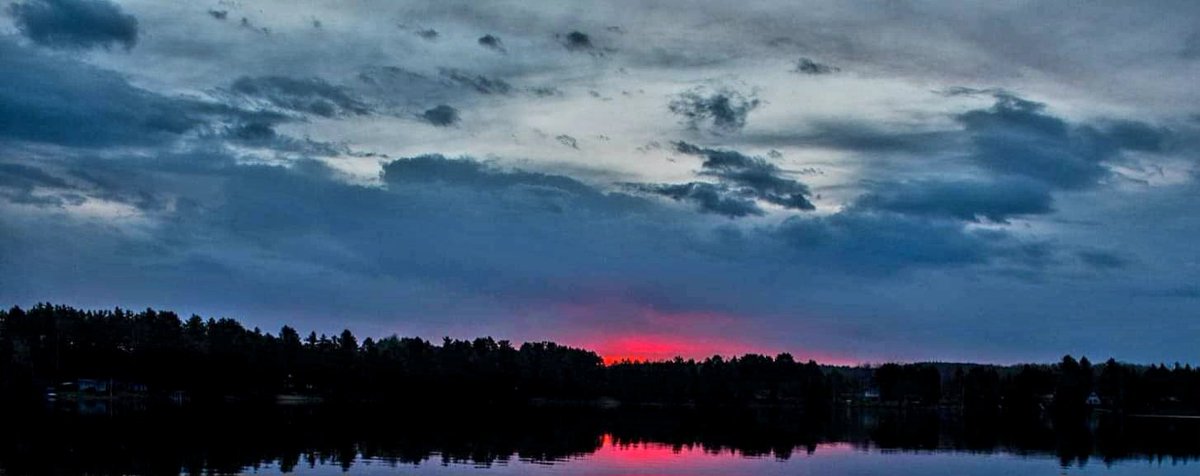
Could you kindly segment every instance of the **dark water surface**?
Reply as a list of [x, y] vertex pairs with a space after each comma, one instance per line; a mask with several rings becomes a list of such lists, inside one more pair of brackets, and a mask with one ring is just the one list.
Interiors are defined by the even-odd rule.
[[103, 408], [9, 411], [0, 438], [0, 474], [343, 474], [460, 474], [705, 475], [728, 474], [767, 475], [1069, 475], [1200, 474], [1200, 422], [1193, 420], [1155, 420], [1101, 417], [1067, 423], [1034, 418], [963, 417], [952, 412], [858, 410], [815, 416], [780, 410], [707, 411], [687, 410], [496, 409], [491, 411], [429, 408], [387, 409], [340, 409], [253, 407], [119, 411]]

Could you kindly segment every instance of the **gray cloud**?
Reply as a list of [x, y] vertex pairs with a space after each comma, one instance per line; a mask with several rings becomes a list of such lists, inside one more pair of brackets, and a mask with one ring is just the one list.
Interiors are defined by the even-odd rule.
[[353, 151], [344, 144], [315, 141], [307, 138], [299, 139], [276, 132], [274, 121], [251, 120], [233, 123], [227, 126], [221, 138], [239, 145], [266, 149], [277, 154], [293, 154], [305, 157], [331, 157], [341, 155], [354, 155]]
[[698, 128], [703, 125], [708, 125], [714, 132], [736, 132], [745, 127], [748, 114], [762, 104], [753, 94], [747, 95], [732, 89], [724, 88], [713, 90], [703, 87], [699, 87], [679, 94], [667, 104], [670, 111], [682, 117], [685, 123], [692, 128]]
[[434, 107], [425, 111], [421, 114], [421, 118], [428, 123], [440, 127], [445, 127], [457, 124], [460, 120], [459, 111], [453, 107], [442, 104]]
[[415, 31], [414, 33], [421, 38], [425, 40], [431, 41], [435, 40], [439, 37], [439, 33], [434, 29], [430, 28], [428, 29], [423, 29]]
[[0, 197], [13, 203], [46, 206], [60, 206], [69, 201], [78, 204], [82, 197], [76, 194], [45, 194], [37, 195], [33, 192], [37, 189], [65, 189], [71, 187], [67, 181], [40, 168], [14, 163], [8, 163], [0, 162]]
[[974, 148], [970, 157], [973, 162], [996, 173], [1022, 176], [1043, 181], [1056, 187], [1074, 189], [1090, 187], [1110, 174], [1109, 163], [1119, 158], [1122, 150], [1157, 150], [1165, 139], [1164, 132], [1144, 124], [1130, 121], [1123, 121], [1108, 127], [1088, 125], [1073, 125], [1060, 118], [1046, 114], [1044, 104], [1027, 100], [1005, 92], [992, 93], [997, 102], [989, 109], [970, 111], [957, 116]]
[[821, 75], [834, 73], [840, 71], [840, 68], [826, 64], [820, 63], [806, 57], [800, 57], [795, 63], [793, 71], [799, 73], [809, 75]]
[[1118, 269], [1126, 267], [1129, 263], [1127, 259], [1114, 253], [1105, 251], [1090, 250], [1078, 252], [1077, 255], [1082, 263], [1092, 268], [1100, 270], [1107, 270]]
[[1134, 120], [1100, 120], [1087, 123], [1072, 123], [1047, 113], [1043, 104], [1027, 100], [1004, 90], [964, 88], [949, 88], [941, 93], [952, 96], [991, 96], [995, 101], [991, 107], [971, 110], [952, 116], [962, 128], [957, 130], [914, 132], [889, 132], [885, 129], [852, 123], [820, 123], [813, 131], [788, 137], [751, 137], [753, 141], [767, 144], [786, 143], [841, 148], [867, 154], [865, 160], [884, 154], [930, 155], [955, 158], [941, 159], [952, 165], [961, 164], [964, 156], [968, 170], [958, 169], [959, 178], [930, 178], [916, 171], [917, 178], [897, 180], [895, 175], [914, 174], [910, 167], [889, 168], [877, 166], [873, 170], [884, 179], [866, 182], [866, 193], [852, 200], [850, 205], [857, 208], [972, 221], [985, 220], [1004, 223], [1012, 217], [1049, 214], [1053, 211], [1053, 192], [1091, 189], [1113, 174], [1111, 167], [1122, 163], [1125, 151], [1160, 153], [1166, 151], [1171, 141], [1171, 131]]
[[1018, 256], [1022, 246], [1006, 235], [994, 235], [972, 232], [955, 223], [897, 214], [884, 214], [844, 212], [824, 217], [788, 219], [774, 232], [776, 237], [791, 245], [793, 254], [815, 264], [845, 267], [859, 273], [878, 274], [891, 274], [910, 267], [953, 267], [977, 265]]
[[685, 184], [628, 184], [630, 188], [637, 191], [665, 196], [675, 200], [695, 203], [702, 212], [734, 217], [764, 214], [756, 202], [761, 201], [788, 209], [806, 211], [816, 209], [809, 199], [811, 193], [808, 187], [800, 182], [786, 177], [784, 171], [764, 158], [749, 156], [730, 150], [704, 148], [685, 142], [675, 142], [674, 147], [676, 152], [705, 158], [701, 166], [700, 175], [715, 178], [719, 183], [694, 182]]
[[1053, 212], [1052, 201], [1049, 187], [1037, 181], [1017, 178], [990, 180], [958, 180], [932, 179], [878, 183], [869, 185], [867, 193], [855, 199], [853, 206], [865, 209], [883, 210], [907, 214], [951, 218], [971, 221], [986, 219], [995, 222], [1004, 222], [1015, 216], [1045, 214]]
[[333, 85], [319, 78], [295, 78], [280, 76], [265, 76], [263, 77], [242, 77], [233, 82], [230, 88], [233, 92], [249, 98], [263, 101], [277, 108], [325, 117], [336, 117], [371, 114], [372, 108], [345, 88]]
[[249, 18], [243, 16], [238, 24], [243, 28], [267, 35], [271, 35], [271, 30], [266, 27], [260, 27], [251, 22]]
[[563, 44], [568, 50], [590, 52], [596, 48], [588, 35], [579, 31], [573, 31], [562, 36], [562, 40]]
[[513, 88], [510, 84], [499, 78], [492, 78], [482, 75], [469, 73], [461, 70], [449, 68], [444, 68], [439, 71], [441, 76], [455, 84], [470, 88], [481, 94], [493, 94], [506, 95], [512, 92]]
[[529, 89], [529, 93], [536, 97], [549, 97], [560, 96], [563, 94], [562, 91], [557, 88], [550, 86], [544, 86], [542, 87], [535, 87]]
[[721, 185], [702, 182], [693, 182], [684, 184], [629, 184], [633, 190], [660, 195], [679, 201], [686, 201], [694, 203], [702, 212], [715, 214], [734, 218], [764, 215], [763, 211], [756, 203], [753, 196], [744, 196]]
[[248, 111], [189, 98], [163, 96], [132, 86], [122, 76], [0, 40], [0, 68], [6, 72], [6, 88], [0, 88], [0, 139], [48, 143], [80, 147], [98, 147], [118, 145], [148, 146], [174, 141], [186, 133], [202, 130], [211, 122], [246, 120], [279, 121], [278, 115]]
[[477, 43], [482, 46], [499, 52], [505, 52], [506, 50], [500, 38], [491, 34], [486, 34], [478, 39]]
[[456, 93], [461, 84], [455, 82], [450, 85], [454, 88], [448, 88], [445, 82], [407, 69], [395, 66], [368, 67], [357, 75], [357, 79], [376, 97], [383, 100], [398, 98], [402, 100], [412, 100], [427, 108], [430, 101], [448, 101], [452, 98], [450, 92]]
[[[1179, 324], [1195, 313], [1196, 237], [1194, 123], [1177, 123], [1196, 111], [1190, 54], [1196, 8], [1186, 2], [1135, 7], [1106, 2], [1079, 7], [963, 7], [939, 1], [871, 11], [840, 1], [816, 8], [775, 5], [765, 9], [707, 3], [688, 9], [516, 2], [409, 4], [370, 0], [317, 11], [268, 2], [260, 14], [238, 8], [222, 24], [199, 6], [186, 16], [155, 2], [138, 2], [137, 49], [130, 54], [78, 50], [132, 45], [113, 39], [56, 53], [21, 35], [0, 40], [0, 299], [23, 304], [64, 296], [86, 306], [149, 305], [250, 318], [269, 328], [284, 320], [325, 327], [336, 314], [357, 333], [505, 333], [516, 340], [586, 325], [560, 312], [560, 305], [620, 301], [635, 309], [727, 314], [744, 338], [865, 358], [1054, 359], [1064, 348], [1111, 351], [1131, 359], [1179, 356], [1198, 336]], [[228, 89], [238, 77], [323, 78], [369, 110], [370, 117], [337, 106], [322, 117], [301, 93], [296, 109]], [[414, 123], [439, 105], [452, 105], [478, 119], [445, 134]], [[427, 150], [469, 153], [489, 161], [433, 156], [390, 160], [382, 180], [363, 179], [380, 163], [363, 145], [411, 155]], [[799, 53], [818, 64], [855, 71], [815, 81], [789, 74]], [[630, 151], [638, 144], [683, 133], [692, 155]], [[396, 17], [442, 31], [436, 44], [394, 27]], [[949, 99], [924, 94], [955, 83], [997, 85]], [[554, 141], [562, 130], [590, 143], [577, 152]], [[1135, 333], [1120, 343], [1098, 338], [1097, 328]], [[1173, 298], [1131, 294], [1141, 288], [1181, 291]], [[721, 84], [731, 84], [745, 102], [721, 101]], [[698, 84], [711, 85], [690, 99], [666, 96]], [[567, 49], [572, 28], [587, 36], [587, 47]], [[821, 193], [822, 213], [771, 213], [804, 209]], [[504, 56], [479, 39], [486, 33], [503, 39]], [[332, 142], [288, 136], [294, 128]], [[1133, 314], [1145, 316], [1142, 327], [1125, 325]], [[721, 137], [681, 130], [677, 122]], [[826, 174], [802, 176], [812, 166]]]
[[702, 148], [685, 142], [674, 143], [676, 152], [704, 157], [701, 174], [714, 177], [725, 183], [738, 187], [761, 200], [787, 208], [799, 210], [811, 210], [815, 208], [808, 199], [811, 195], [809, 188], [801, 182], [787, 178], [779, 167], [760, 157], [749, 156], [730, 150]]
[[553, 189], [580, 196], [599, 196], [600, 192], [591, 187], [569, 177], [518, 170], [508, 170], [497, 168], [468, 158], [451, 159], [439, 154], [430, 154], [404, 159], [395, 160], [384, 165], [382, 175], [384, 182], [393, 185], [418, 185], [432, 183], [438, 183], [450, 186], [468, 186], [479, 189], [531, 188], [548, 190]]
[[1200, 32], [1195, 32], [1187, 37], [1179, 54], [1184, 58], [1189, 59], [1195, 59], [1200, 58]]
[[[0, 230], [9, 246], [0, 251], [0, 275], [21, 276], [23, 281], [2, 291], [7, 299], [31, 299], [46, 286], [69, 291], [77, 302], [133, 301], [159, 304], [164, 299], [188, 309], [245, 309], [320, 328], [330, 311], [350, 312], [356, 330], [391, 326], [399, 315], [414, 333], [436, 332], [451, 322], [459, 326], [505, 325], [520, 310], [602, 299], [616, 291], [633, 305], [672, 309], [728, 309], [747, 330], [773, 321], [760, 315], [802, 304], [794, 289], [837, 289], [853, 278], [873, 283], [925, 269], [944, 271], [1002, 266], [1031, 267], [1021, 259], [1030, 247], [1003, 232], [977, 233], [951, 222], [895, 214], [848, 211], [826, 217], [796, 217], [781, 223], [711, 233], [686, 214], [641, 198], [610, 192], [561, 175], [506, 168], [465, 158], [426, 155], [386, 162], [380, 187], [346, 183], [328, 166], [312, 160], [291, 161], [289, 166], [253, 165], [218, 147], [146, 158], [132, 157], [95, 164], [84, 158], [59, 158], [68, 175], [88, 178], [78, 194], [133, 204], [155, 219], [158, 226], [136, 233], [69, 220], [24, 222], [14, 215], [0, 214]], [[707, 195], [714, 213], [755, 215], [753, 201], [735, 202], [736, 195]], [[674, 186], [691, 201], [705, 200], [708, 184]], [[572, 329], [579, 323], [557, 315], [546, 324]], [[85, 243], [33, 238], [43, 236], [89, 236]], [[102, 273], [107, 279], [77, 281], [69, 277]], [[716, 162], [744, 162], [736, 158]]]
[[923, 154], [930, 155], [942, 152], [947, 148], [957, 148], [962, 146], [958, 143], [966, 142], [960, 131], [910, 131], [896, 130], [878, 125], [855, 121], [839, 121], [821, 120], [808, 125], [804, 131], [768, 133], [744, 134], [738, 137], [751, 143], [775, 147], [790, 146], [827, 148], [855, 152], [864, 153], [866, 158], [876, 157], [888, 154]]
[[569, 135], [563, 134], [558, 135], [554, 138], [561, 144], [570, 148], [578, 150], [579, 148], [577, 139]]
[[9, 11], [21, 33], [36, 43], [54, 48], [83, 49], [120, 45], [127, 49], [132, 48], [138, 41], [138, 20], [132, 15], [126, 14], [118, 5], [108, 0], [27, 0], [10, 5]]
[[[299, 265], [362, 277], [381, 274], [399, 279], [419, 278], [460, 287], [544, 298], [564, 291], [530, 283], [580, 272], [627, 277], [648, 262], [667, 263], [639, 280], [680, 279], [691, 269], [721, 266], [693, 255], [698, 240], [675, 226], [671, 211], [623, 194], [605, 192], [568, 177], [492, 166], [475, 160], [426, 155], [386, 162], [382, 171], [383, 188], [357, 186], [339, 181], [335, 172], [317, 161], [298, 160], [289, 167], [241, 164], [224, 149], [199, 149], [190, 154], [92, 164], [66, 162], [68, 173], [90, 184], [78, 193], [130, 203], [164, 218], [151, 241], [164, 245], [142, 248], [131, 243], [123, 259], [142, 266], [155, 262], [175, 263], [156, 271], [145, 267], [138, 273], [94, 285], [93, 291], [128, 295], [192, 279], [207, 281], [211, 269], [225, 270], [210, 279], [248, 279], [240, 270], [265, 266], [272, 278], [230, 295], [224, 284], [210, 290], [238, 301], [265, 292], [269, 295], [300, 284], [299, 277], [269, 272]], [[848, 213], [826, 218], [795, 219], [754, 231], [724, 244], [702, 245], [712, 252], [735, 259], [774, 262], [782, 255], [870, 276], [918, 268], [983, 264], [1008, 254], [1012, 242], [1001, 235], [975, 235], [948, 224], [893, 215]], [[714, 210], [724, 209], [727, 216], [755, 213], [753, 204], [710, 194]], [[706, 184], [679, 185], [677, 193], [704, 196]], [[15, 172], [27, 180], [53, 181], [26, 167]], [[0, 264], [0, 270], [23, 269], [22, 260]], [[193, 264], [198, 255], [219, 266]], [[205, 286], [185, 286], [202, 295]], [[90, 261], [69, 264], [90, 269]], [[88, 255], [103, 261], [105, 254]]]

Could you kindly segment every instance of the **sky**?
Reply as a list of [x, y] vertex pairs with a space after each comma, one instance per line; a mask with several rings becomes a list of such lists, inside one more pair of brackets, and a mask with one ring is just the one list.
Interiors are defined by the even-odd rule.
[[273, 333], [283, 324], [330, 333], [349, 328], [358, 335], [550, 340], [593, 349], [607, 357], [659, 358], [781, 352], [832, 363], [933, 360], [999, 362], [1052, 361], [1067, 353], [1135, 362], [1200, 362], [1200, 87], [1200, 2], [840, 1], [639, 2], [529, 1], [5, 0], [0, 9], [0, 306], [49, 302], [92, 308], [156, 308], [231, 318]]

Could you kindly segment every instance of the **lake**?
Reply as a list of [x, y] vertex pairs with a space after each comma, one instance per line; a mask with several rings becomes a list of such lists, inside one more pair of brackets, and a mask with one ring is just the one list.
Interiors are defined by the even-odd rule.
[[96, 407], [13, 412], [0, 439], [0, 474], [297, 474], [301, 475], [370, 474], [512, 475], [521, 474], [640, 475], [964, 475], [1069, 475], [1198, 474], [1200, 468], [1200, 422], [1183, 420], [1150, 420], [1096, 416], [1083, 421], [1059, 422], [1038, 418], [965, 417], [949, 411], [840, 410], [831, 415], [815, 416], [780, 410], [715, 411], [651, 409], [408, 409], [404, 410], [237, 407], [214, 409], [112, 409]]

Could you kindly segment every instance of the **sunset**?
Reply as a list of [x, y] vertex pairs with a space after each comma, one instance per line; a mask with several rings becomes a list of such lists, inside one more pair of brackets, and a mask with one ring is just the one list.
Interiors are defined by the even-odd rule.
[[[780, 409], [845, 418], [796, 431], [764, 416], [736, 435], [772, 431], [771, 449], [880, 447], [883, 426], [925, 428], [941, 446], [975, 430], [950, 433], [945, 412], [1030, 416], [1031, 427], [998, 429], [991, 450], [1006, 453], [1048, 433], [1103, 418], [1195, 418], [1200, 409], [1200, 87], [1200, 1], [755, 1], [0, 0], [0, 401], [127, 416], [161, 404], [218, 408], [227, 402], [406, 408], [425, 406]], [[664, 444], [709, 438], [738, 456], [757, 443], [703, 426], [664, 439], [643, 426], [627, 431], [658, 464], [675, 460]], [[572, 431], [596, 469], [612, 456], [620, 435], [601, 417]], [[940, 414], [941, 426], [850, 412], [918, 409]], [[1127, 457], [1074, 447], [1043, 450], [1068, 463], [1082, 456]], [[0, 476], [27, 472], [4, 462], [21, 458], [0, 452]], [[1160, 455], [1158, 447], [1127, 448], [1132, 456]], [[356, 446], [375, 439], [346, 430]], [[646, 418], [675, 428], [676, 416]], [[249, 462], [219, 470], [239, 475]], [[279, 454], [253, 460], [278, 464]]]

